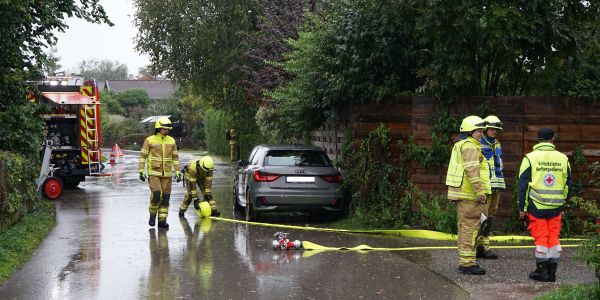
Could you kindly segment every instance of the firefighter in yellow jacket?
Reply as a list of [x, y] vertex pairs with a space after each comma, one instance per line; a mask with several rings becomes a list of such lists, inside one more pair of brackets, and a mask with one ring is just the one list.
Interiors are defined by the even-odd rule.
[[148, 178], [149, 186], [151, 191], [149, 209], [150, 216], [148, 224], [151, 226], [155, 225], [157, 214], [158, 212], [158, 227], [165, 228], [169, 227], [167, 220], [172, 181], [172, 171], [175, 171], [177, 183], [181, 181], [181, 174], [179, 171], [179, 158], [176, 144], [174, 139], [168, 135], [169, 130], [172, 129], [172, 122], [166, 117], [160, 117], [155, 124], [155, 134], [146, 138], [142, 147], [139, 162], [139, 172], [140, 180], [145, 181], [146, 177], [145, 171], [146, 161], [148, 169]]
[[477, 275], [484, 275], [486, 271], [476, 264], [476, 251], [475, 246], [482, 213], [491, 193], [490, 179], [488, 162], [483, 157], [479, 140], [482, 136], [485, 123], [479, 116], [468, 116], [462, 121], [460, 131], [453, 148], [447, 174], [446, 183], [448, 187], [448, 199], [455, 202], [457, 211], [458, 231], [459, 273]]
[[228, 131], [227, 138], [228, 142], [229, 140], [230, 148], [230, 157], [232, 162], [238, 160], [238, 134], [235, 129], [229, 129]]
[[184, 176], [184, 182], [186, 186], [186, 191], [183, 202], [180, 204], [179, 216], [184, 216], [191, 202], [193, 201], [196, 211], [201, 209], [200, 201], [198, 197], [198, 192], [196, 186], [197, 184], [201, 189], [204, 200], [208, 202], [210, 206], [212, 216], [219, 216], [220, 212], [217, 210], [215, 201], [213, 199], [211, 190], [214, 165], [213, 159], [209, 156], [204, 156], [204, 157], [190, 161], [184, 168], [183, 172]]

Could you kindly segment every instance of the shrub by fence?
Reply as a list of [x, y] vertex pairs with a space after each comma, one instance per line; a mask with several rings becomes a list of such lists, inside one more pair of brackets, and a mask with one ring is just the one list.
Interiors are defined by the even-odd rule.
[[0, 151], [0, 231], [17, 222], [20, 218], [33, 209], [36, 201], [40, 201], [36, 188], [35, 181], [40, 167], [38, 160], [33, 160], [5, 151]]

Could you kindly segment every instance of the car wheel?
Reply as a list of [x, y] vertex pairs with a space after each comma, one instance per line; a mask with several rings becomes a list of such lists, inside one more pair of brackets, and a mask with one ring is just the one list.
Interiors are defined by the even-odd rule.
[[234, 211], [242, 211], [245, 209], [239, 203], [239, 197], [238, 192], [237, 185], [234, 185], [233, 190], [233, 205]]
[[252, 200], [252, 196], [249, 189], [248, 189], [246, 193], [246, 202], [245, 213], [246, 221], [254, 221], [258, 218], [258, 214], [255, 210], [252, 203], [251, 198]]

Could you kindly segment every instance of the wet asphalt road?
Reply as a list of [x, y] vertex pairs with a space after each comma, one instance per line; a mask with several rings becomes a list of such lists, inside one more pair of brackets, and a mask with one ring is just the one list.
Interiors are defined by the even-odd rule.
[[[281, 252], [272, 250], [270, 245], [275, 228], [245, 225], [197, 218], [192, 206], [184, 218], [178, 218], [177, 211], [183, 197], [183, 186], [174, 184], [168, 221], [171, 228], [167, 231], [147, 226], [149, 193], [147, 183], [139, 181], [137, 173], [137, 156], [127, 156], [127, 164], [119, 164], [107, 171], [114, 173], [112, 177], [91, 178], [74, 190], [66, 191], [56, 203], [57, 225], [27, 263], [0, 287], [0, 299], [282, 299], [468, 299], [470, 294], [447, 278], [429, 270], [430, 254], [412, 260], [405, 252], [327, 252], [295, 251]], [[375, 247], [403, 247], [432, 242], [411, 239], [366, 235], [287, 230], [292, 239], [308, 240], [321, 245], [350, 247], [365, 244]], [[231, 208], [231, 168], [229, 164], [217, 162], [213, 188], [215, 199], [224, 217], [236, 217]], [[311, 218], [290, 215], [273, 219], [279, 223], [286, 222], [301, 225], [319, 223]], [[182, 154], [182, 161], [187, 162], [192, 156]], [[446, 261], [441, 265], [456, 264]]]

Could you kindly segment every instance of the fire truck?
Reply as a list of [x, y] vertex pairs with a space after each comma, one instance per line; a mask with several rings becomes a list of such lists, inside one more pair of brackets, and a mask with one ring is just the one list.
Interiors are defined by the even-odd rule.
[[86, 80], [80, 76], [49, 76], [37, 82], [37, 91], [28, 94], [28, 99], [46, 106], [47, 110], [42, 116], [45, 123], [45, 137], [42, 152], [42, 167], [37, 181], [38, 187], [44, 196], [52, 200], [58, 198], [62, 193], [64, 188], [75, 188], [89, 176], [101, 176], [103, 169], [101, 148], [101, 135], [100, 102], [98, 87], [95, 80]]

